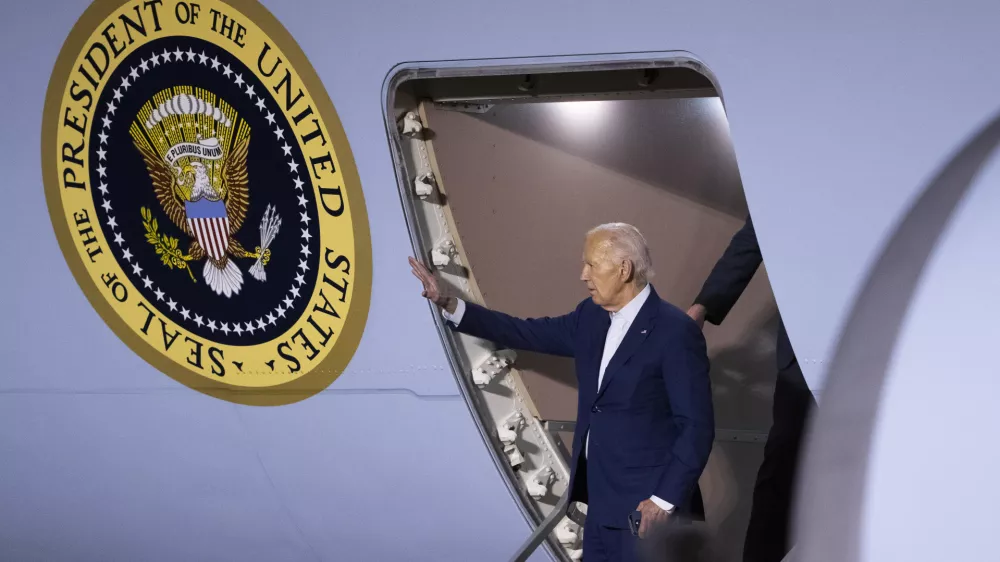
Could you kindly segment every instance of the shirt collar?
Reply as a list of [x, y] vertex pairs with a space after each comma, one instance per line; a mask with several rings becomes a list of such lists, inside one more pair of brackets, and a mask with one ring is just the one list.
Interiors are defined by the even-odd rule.
[[650, 294], [650, 285], [647, 283], [643, 290], [619, 311], [610, 313], [612, 321], [617, 320], [623, 322], [627, 325], [632, 323]]

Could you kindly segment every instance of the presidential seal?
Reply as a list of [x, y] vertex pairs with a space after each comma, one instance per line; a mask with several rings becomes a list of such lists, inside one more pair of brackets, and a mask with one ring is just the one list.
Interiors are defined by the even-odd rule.
[[42, 157], [46, 194], [55, 231], [64, 255], [79, 285], [102, 318], [131, 349], [174, 379], [210, 395], [240, 403], [275, 405], [303, 399], [325, 388], [343, 371], [356, 349], [367, 318], [371, 287], [370, 233], [360, 185], [345, 134], [318, 77], [288, 33], [255, 0], [186, 2], [173, 0], [97, 0], [81, 18], [65, 43], [50, 82], [44, 115]]

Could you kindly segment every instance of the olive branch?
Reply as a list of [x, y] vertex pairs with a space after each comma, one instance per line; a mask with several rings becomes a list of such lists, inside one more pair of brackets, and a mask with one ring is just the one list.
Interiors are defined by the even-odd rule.
[[145, 238], [155, 248], [156, 252], [161, 258], [162, 263], [171, 269], [176, 268], [186, 270], [194, 283], [196, 280], [188, 264], [189, 257], [184, 255], [178, 246], [179, 242], [177, 238], [158, 233], [158, 222], [147, 207], [140, 208], [146, 233]]

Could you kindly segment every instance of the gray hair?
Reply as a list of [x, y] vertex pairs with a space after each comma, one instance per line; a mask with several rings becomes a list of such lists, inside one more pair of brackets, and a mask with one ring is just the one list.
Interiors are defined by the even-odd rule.
[[592, 229], [587, 234], [587, 238], [598, 233], [606, 234], [613, 259], [617, 262], [628, 260], [632, 263], [635, 281], [641, 285], [647, 284], [654, 275], [651, 257], [646, 240], [639, 230], [630, 224], [615, 222], [600, 225]]

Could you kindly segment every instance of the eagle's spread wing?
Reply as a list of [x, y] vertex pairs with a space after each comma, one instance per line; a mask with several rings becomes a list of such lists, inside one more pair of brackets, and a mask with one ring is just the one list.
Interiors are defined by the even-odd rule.
[[248, 211], [249, 203], [247, 160], [249, 138], [247, 137], [238, 142], [229, 154], [223, 170], [223, 178], [226, 188], [226, 198], [225, 202], [229, 224], [229, 234], [231, 238], [240, 229]]
[[173, 190], [175, 179], [168, 166], [153, 150], [139, 143], [134, 144], [141, 153], [153, 184], [153, 188], [156, 198], [171, 221], [189, 235], [193, 235], [187, 225], [185, 208], [181, 200], [176, 197]]

